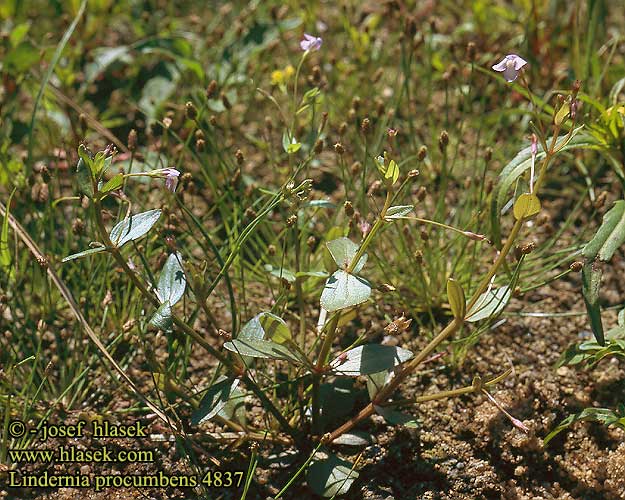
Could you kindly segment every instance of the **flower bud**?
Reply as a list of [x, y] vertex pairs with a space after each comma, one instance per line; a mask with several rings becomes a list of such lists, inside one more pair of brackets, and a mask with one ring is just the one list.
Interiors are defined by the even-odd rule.
[[188, 101], [185, 105], [185, 109], [187, 118], [191, 120], [195, 120], [197, 117], [197, 109], [192, 102]]
[[334, 145], [334, 149], [337, 154], [341, 156], [344, 155], [345, 151], [345, 150], [344, 146], [340, 143], [337, 143]]
[[131, 129], [128, 135], [127, 142], [127, 146], [130, 151], [134, 151], [136, 150], [137, 142], [137, 133], [135, 129]]
[[232, 106], [227, 96], [223, 91], [220, 95], [221, 100], [224, 106], [227, 110], [230, 110]]
[[244, 156], [241, 150], [239, 149], [236, 150], [235, 155], [236, 160], [239, 165], [243, 164], [244, 160]]
[[206, 95], [207, 99], [212, 99], [216, 94], [217, 88], [217, 84], [216, 80], [213, 79], [209, 84], [206, 90]]
[[579, 261], [574, 261], [570, 266], [571, 271], [575, 272], [579, 272], [582, 270], [583, 266], [583, 262]]
[[352, 201], [347, 201], [344, 204], [344, 208], [346, 216], [352, 218], [354, 214], [354, 208], [352, 203], [350, 202]]
[[444, 153], [449, 143], [449, 136], [447, 131], [443, 130], [440, 135], [439, 138], [439, 148], [442, 154], [443, 153]]
[[370, 119], [368, 118], [364, 118], [361, 123], [361, 132], [366, 135], [369, 132], [370, 128]]
[[466, 57], [469, 62], [474, 62], [476, 53], [476, 47], [475, 43], [471, 41], [472, 42], [468, 42], [466, 49]]
[[423, 161], [426, 158], [427, 154], [427, 147], [425, 146], [421, 146], [417, 154], [417, 158], [419, 161]]

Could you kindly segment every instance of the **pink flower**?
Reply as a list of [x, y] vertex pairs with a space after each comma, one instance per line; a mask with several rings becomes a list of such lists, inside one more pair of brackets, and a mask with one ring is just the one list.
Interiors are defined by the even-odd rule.
[[515, 54], [510, 54], [505, 56], [505, 58], [497, 64], [491, 67], [492, 69], [498, 72], [502, 72], [505, 79], [509, 82], [516, 80], [520, 71], [528, 63], [523, 59]]
[[300, 41], [300, 46], [302, 50], [307, 51], [315, 51], [320, 49], [322, 44], [322, 38], [313, 36], [308, 34], [304, 34], [304, 39]]
[[173, 193], [175, 191], [178, 181], [178, 177], [180, 176], [180, 172], [176, 169], [172, 168], [166, 168], [162, 169], [162, 173], [165, 177], [165, 187]]

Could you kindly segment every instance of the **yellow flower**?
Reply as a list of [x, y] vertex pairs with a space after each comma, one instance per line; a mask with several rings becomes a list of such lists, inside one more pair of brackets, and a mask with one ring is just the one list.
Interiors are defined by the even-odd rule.
[[282, 70], [274, 70], [271, 74], [271, 85], [285, 85], [295, 73], [295, 70], [292, 65], [288, 65]]

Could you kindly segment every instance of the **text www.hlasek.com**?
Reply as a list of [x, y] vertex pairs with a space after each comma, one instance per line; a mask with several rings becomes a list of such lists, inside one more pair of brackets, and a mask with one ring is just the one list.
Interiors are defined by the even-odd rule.
[[74, 446], [61, 446], [54, 450], [8, 450], [10, 460], [14, 463], [23, 463], [80, 462], [84, 463], [103, 462], [116, 462], [120, 463], [129, 462], [154, 462], [154, 454], [153, 450], [125, 450], [113, 451], [105, 445], [101, 449], [95, 450], [86, 450], [80, 449]]

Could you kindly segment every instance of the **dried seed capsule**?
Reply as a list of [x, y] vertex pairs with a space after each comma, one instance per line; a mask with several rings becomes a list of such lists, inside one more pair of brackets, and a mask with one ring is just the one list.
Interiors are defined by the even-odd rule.
[[417, 154], [417, 158], [419, 161], [423, 161], [427, 155], [427, 147], [425, 146], [421, 146]]
[[220, 95], [222, 103], [227, 110], [230, 110], [232, 106], [227, 96], [223, 91]]
[[241, 165], [244, 161], [244, 156], [241, 150], [240, 149], [236, 149], [238, 150], [235, 153], [235, 157], [238, 164]]
[[335, 151], [337, 154], [342, 156], [345, 152], [345, 150], [344, 146], [340, 143], [336, 143], [334, 146]]
[[217, 84], [216, 80], [213, 79], [209, 84], [206, 90], [206, 95], [207, 99], [212, 99], [216, 94], [217, 88]]
[[468, 61], [473, 62], [475, 59], [476, 51], [476, 47], [475, 43], [471, 41], [472, 42], [468, 42], [466, 49], [466, 57]]
[[571, 263], [570, 268], [573, 272], [579, 272], [582, 270], [583, 266], [583, 262], [579, 261], [573, 261], [575, 262]]
[[127, 146], [130, 151], [134, 151], [136, 150], [137, 142], [137, 133], [135, 129], [131, 129], [128, 135], [127, 142]]
[[345, 213], [346, 215], [351, 218], [354, 214], [354, 208], [352, 203], [350, 202], [352, 201], [347, 201], [344, 203], [344, 207]]
[[439, 148], [442, 153], [444, 153], [449, 143], [449, 136], [446, 130], [442, 131], [439, 137]]
[[188, 101], [185, 105], [185, 109], [187, 118], [191, 120], [195, 120], [197, 117], [197, 109], [192, 102]]
[[364, 118], [361, 123], [361, 132], [366, 135], [370, 130], [370, 119], [368, 118]]

